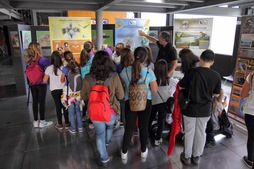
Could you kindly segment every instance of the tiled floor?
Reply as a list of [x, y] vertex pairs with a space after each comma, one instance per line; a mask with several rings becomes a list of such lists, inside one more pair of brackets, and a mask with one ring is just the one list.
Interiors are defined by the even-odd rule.
[[[19, 97], [0, 99], [0, 169], [88, 169], [95, 169], [100, 168], [98, 160], [98, 155], [95, 143], [94, 131], [87, 128], [83, 134], [73, 135], [66, 131], [59, 132], [54, 127], [50, 127], [42, 129], [34, 129], [32, 125], [32, 115], [31, 102], [27, 108], [26, 104], [26, 95]], [[129, 151], [127, 164], [125, 164], [121, 161], [120, 154], [120, 149], [122, 141], [124, 129], [118, 128], [114, 130], [112, 142], [108, 148], [108, 153], [114, 157], [109, 168], [114, 169], [164, 169], [245, 169], [246, 167], [241, 158], [246, 154], [246, 132], [235, 127], [234, 135], [230, 140], [225, 137], [220, 135], [216, 137], [217, 142], [215, 147], [205, 149], [199, 166], [183, 166], [179, 157], [183, 147], [181, 143], [177, 143], [173, 155], [169, 157], [167, 155], [168, 142], [165, 138], [161, 147], [155, 147], [149, 144], [149, 153], [146, 161], [142, 161], [140, 157], [140, 147], [138, 137], [134, 137]], [[53, 101], [49, 92], [47, 96], [46, 119], [56, 121]]]

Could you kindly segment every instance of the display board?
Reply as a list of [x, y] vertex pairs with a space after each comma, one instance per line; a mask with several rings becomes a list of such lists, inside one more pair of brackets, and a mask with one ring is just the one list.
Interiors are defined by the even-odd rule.
[[55, 50], [60, 50], [64, 49], [64, 51], [69, 50], [73, 53], [75, 59], [79, 62], [80, 53], [83, 48], [83, 44], [87, 41], [91, 41], [91, 18], [85, 17], [49, 17], [49, 27], [50, 35], [51, 53]]
[[135, 18], [135, 19], [116, 18], [115, 21], [115, 43], [124, 43], [125, 46], [130, 46], [130, 47], [133, 51], [136, 47], [144, 45], [149, 45], [149, 40], [146, 38], [142, 36], [139, 36], [139, 30], [141, 30], [145, 32], [146, 33], [148, 33], [149, 30], [150, 20], [146, 19], [139, 19]]
[[233, 82], [232, 87], [229, 104], [228, 108], [229, 116], [242, 123], [244, 123], [243, 114], [243, 110], [245, 106], [245, 99], [242, 99], [240, 95], [241, 93], [242, 87], [249, 72], [254, 71], [254, 16], [247, 16], [242, 18], [242, 21], [240, 35], [240, 40], [238, 50], [238, 54], [236, 63], [235, 68], [234, 78]]
[[212, 32], [213, 19], [211, 18], [194, 18], [192, 19], [176, 19], [174, 20], [174, 24], [175, 44], [176, 48], [188, 48], [197, 50], [201, 50], [208, 49], [210, 45], [210, 41]]

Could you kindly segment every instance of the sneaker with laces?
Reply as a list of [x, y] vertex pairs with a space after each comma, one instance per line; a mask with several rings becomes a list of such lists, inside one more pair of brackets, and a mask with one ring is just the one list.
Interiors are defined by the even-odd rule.
[[64, 125], [65, 129], [65, 130], [69, 130], [70, 127], [70, 123]]
[[134, 131], [133, 134], [133, 136], [138, 137], [139, 135], [138, 131]]
[[120, 126], [121, 128], [124, 127], [124, 123], [122, 122], [120, 122]]
[[39, 121], [37, 120], [38, 121], [34, 121], [33, 124], [34, 128], [38, 128], [39, 126]]
[[83, 128], [78, 128], [78, 132], [81, 133], [83, 133]]
[[51, 121], [40, 120], [39, 124], [39, 128], [42, 128], [50, 126], [54, 123]]
[[111, 161], [112, 161], [113, 157], [114, 156], [110, 156], [107, 160], [103, 161], [101, 161], [102, 167], [105, 168], [109, 166]]
[[148, 148], [146, 148], [145, 152], [142, 152], [141, 150], [141, 158], [146, 158], [148, 154]]
[[246, 156], [245, 157], [244, 155], [243, 160], [245, 164], [248, 168], [252, 168], [253, 164], [253, 162], [247, 159], [249, 158]]
[[197, 166], [198, 166], [200, 159], [200, 157], [198, 156], [194, 157], [192, 157], [191, 160], [192, 164], [196, 165]]
[[69, 130], [70, 133], [72, 134], [76, 134], [76, 130], [75, 130], [70, 127]]
[[125, 153], [124, 154], [121, 150], [121, 158], [122, 160], [126, 160], [127, 159], [128, 151]]
[[61, 124], [55, 123], [55, 128], [59, 130], [62, 130], [63, 129], [63, 125]]
[[94, 125], [93, 124], [89, 124], [89, 129], [94, 129]]
[[114, 128], [117, 128], [120, 124], [120, 122], [116, 120], [114, 124]]
[[163, 141], [162, 137], [160, 140], [156, 140], [154, 141], [154, 145], [157, 146], [161, 145]]
[[183, 152], [182, 152], [180, 156], [180, 159], [183, 164], [188, 166], [189, 165], [191, 164], [191, 159], [190, 158], [186, 158]]

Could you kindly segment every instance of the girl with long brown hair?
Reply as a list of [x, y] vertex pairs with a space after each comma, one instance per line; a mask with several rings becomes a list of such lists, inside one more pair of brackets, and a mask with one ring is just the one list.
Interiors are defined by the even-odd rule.
[[[135, 129], [137, 116], [138, 118], [138, 125], [140, 133], [141, 153], [141, 158], [146, 159], [148, 152], [147, 144], [148, 130], [148, 124], [152, 105], [151, 104], [151, 91], [156, 92], [158, 88], [157, 81], [156, 83], [156, 78], [153, 71], [144, 66], [146, 63], [148, 55], [147, 50], [143, 47], [137, 47], [134, 52], [134, 58], [135, 58], [134, 62], [131, 66], [124, 68], [120, 74], [125, 84], [125, 112], [126, 126], [123, 138], [123, 143], [121, 153], [121, 158], [126, 161], [127, 155], [133, 132]], [[140, 83], [145, 83], [147, 89], [147, 93], [146, 97], [147, 101], [146, 108], [142, 111], [131, 111], [130, 109], [129, 96], [128, 92], [130, 85], [135, 85]]]

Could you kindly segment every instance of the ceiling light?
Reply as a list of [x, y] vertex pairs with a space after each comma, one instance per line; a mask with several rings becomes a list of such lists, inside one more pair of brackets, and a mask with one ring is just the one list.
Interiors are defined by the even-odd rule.
[[222, 5], [218, 7], [222, 7], [227, 8], [229, 6], [227, 5]]

